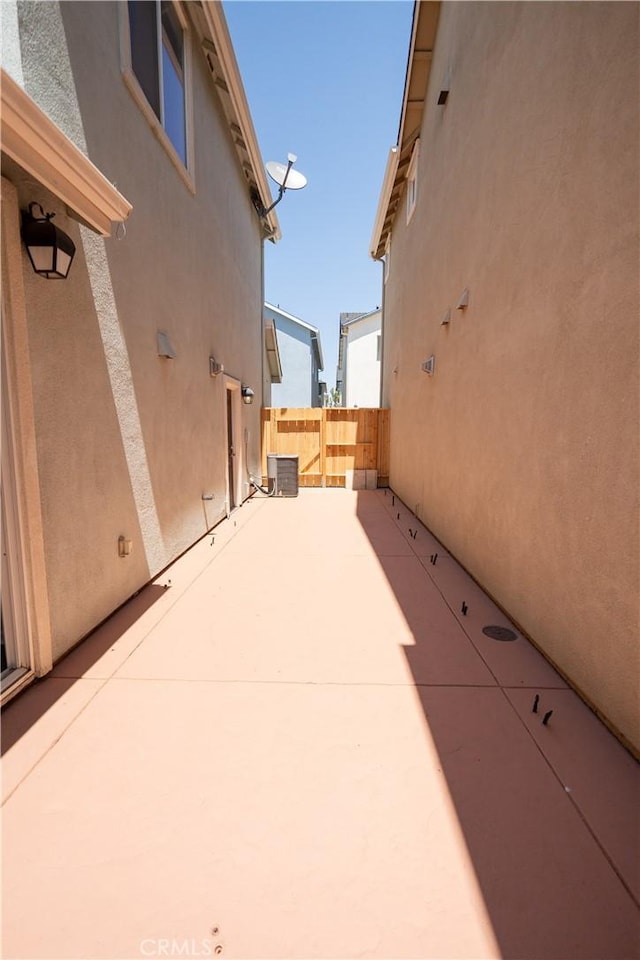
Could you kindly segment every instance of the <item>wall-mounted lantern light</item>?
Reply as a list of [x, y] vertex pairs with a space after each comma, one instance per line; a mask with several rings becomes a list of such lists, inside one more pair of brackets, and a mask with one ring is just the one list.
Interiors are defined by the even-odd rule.
[[[27, 211], [22, 213], [22, 237], [34, 270], [39, 275], [48, 279], [66, 279], [75, 253], [75, 245], [69, 236], [51, 222], [55, 214], [45, 212], [39, 203], [31, 202]], [[41, 216], [35, 214], [36, 208]]]
[[241, 392], [244, 403], [248, 405], [253, 403], [254, 395], [254, 391], [248, 386], [242, 386]]

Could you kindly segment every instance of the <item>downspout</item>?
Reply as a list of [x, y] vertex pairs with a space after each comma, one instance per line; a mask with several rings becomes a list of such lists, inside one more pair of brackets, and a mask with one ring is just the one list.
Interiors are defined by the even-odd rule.
[[380, 263], [382, 270], [382, 287], [381, 310], [381, 327], [380, 376], [380, 385], [379, 406], [383, 407], [384, 388], [383, 390], [384, 378], [385, 339], [385, 306], [386, 294], [385, 271], [385, 262], [381, 259], [376, 262]]

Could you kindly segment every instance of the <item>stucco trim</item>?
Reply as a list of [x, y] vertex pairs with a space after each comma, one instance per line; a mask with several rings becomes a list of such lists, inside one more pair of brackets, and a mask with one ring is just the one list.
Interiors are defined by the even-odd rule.
[[68, 205], [81, 219], [102, 236], [110, 236], [112, 224], [126, 220], [133, 207], [95, 166], [37, 105], [32, 99], [3, 69], [1, 75], [1, 150]]
[[[271, 203], [271, 195], [257, 138], [251, 117], [241, 77], [221, 3], [216, 0], [202, 0], [202, 8], [207, 28], [211, 35], [215, 49], [209, 52], [220, 67], [224, 82], [215, 84], [230, 125], [243, 170], [250, 185], [255, 186], [266, 209]], [[275, 242], [282, 237], [276, 212], [272, 211], [264, 218], [266, 235]]]

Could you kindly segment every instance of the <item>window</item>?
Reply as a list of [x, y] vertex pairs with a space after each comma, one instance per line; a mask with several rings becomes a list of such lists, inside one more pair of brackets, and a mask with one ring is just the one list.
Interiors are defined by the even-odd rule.
[[414, 146], [407, 176], [407, 223], [409, 223], [416, 207], [417, 199], [417, 173], [419, 154], [419, 146], [420, 142], [418, 139]]
[[185, 31], [174, 4], [169, 0], [128, 0], [131, 69], [147, 102], [161, 125], [182, 164], [187, 167], [185, 52]]

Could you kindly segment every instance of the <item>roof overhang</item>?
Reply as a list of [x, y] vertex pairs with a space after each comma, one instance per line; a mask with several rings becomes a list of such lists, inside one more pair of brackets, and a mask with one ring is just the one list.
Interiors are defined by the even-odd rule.
[[265, 348], [266, 352], [270, 375], [270, 379], [272, 383], [280, 383], [282, 380], [282, 370], [275, 323], [271, 318], [265, 318], [264, 325]]
[[102, 236], [110, 236], [112, 224], [126, 221], [133, 207], [82, 152], [37, 105], [19, 84], [2, 69], [0, 75], [0, 138], [2, 151], [67, 205], [79, 218]]
[[397, 145], [390, 150], [370, 245], [370, 254], [375, 260], [384, 256], [392, 226], [404, 187], [414, 145], [419, 136], [424, 110], [424, 105], [428, 87], [440, 9], [440, 0], [417, 0], [414, 7], [413, 22]]
[[311, 341], [316, 354], [316, 360], [319, 372], [324, 370], [324, 364], [322, 351], [319, 331], [314, 332], [311, 333]]
[[[201, 0], [202, 17], [197, 19], [203, 35], [202, 48], [214, 81], [231, 133], [240, 164], [251, 193], [258, 197], [264, 210], [272, 204], [271, 195], [262, 158], [225, 17], [219, 0]], [[262, 219], [264, 237], [275, 242], [282, 237], [276, 212], [272, 211]], [[198, 4], [186, 4], [192, 15], [197, 14]]]

